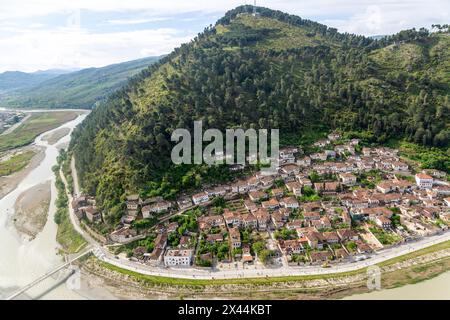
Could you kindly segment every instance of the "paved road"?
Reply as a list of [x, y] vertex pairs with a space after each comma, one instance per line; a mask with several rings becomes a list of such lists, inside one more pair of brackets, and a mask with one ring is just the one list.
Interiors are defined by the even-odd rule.
[[[97, 258], [116, 266], [125, 269], [148, 275], [190, 279], [222, 279], [245, 278], [287, 276], [316, 275], [354, 271], [403, 255], [440, 243], [450, 240], [450, 232], [448, 231], [439, 235], [428, 237], [421, 240], [381, 250], [374, 254], [370, 255], [369, 259], [356, 262], [350, 262], [333, 265], [329, 268], [323, 268], [319, 266], [314, 266], [292, 267], [285, 264], [278, 268], [268, 268], [260, 269], [252, 268], [232, 270], [214, 270], [191, 268], [165, 268], [146, 265], [131, 261], [125, 258], [117, 257], [111, 254], [107, 248], [100, 245], [86, 232], [80, 227], [78, 219], [75, 215], [74, 210], [69, 205], [70, 220], [74, 226], [75, 230], [83, 236], [94, 249], [93, 251]], [[72, 163], [72, 172], [74, 176], [74, 185], [75, 194], [79, 194], [79, 185], [73, 160]], [[72, 195], [68, 193], [69, 201], [72, 202]], [[64, 182], [67, 182], [61, 173]]]
[[[75, 214], [74, 210], [71, 205], [73, 198], [72, 194], [69, 192], [67, 188], [66, 189], [66, 193], [68, 197], [69, 201], [69, 207], [68, 205], [69, 213], [69, 218], [75, 230], [76, 231], [87, 241], [90, 246], [95, 247], [99, 247], [100, 245], [82, 228], [80, 224], [79, 220]], [[60, 169], [60, 176], [62, 180], [67, 187], [68, 183], [64, 175]]]
[[435, 244], [450, 240], [450, 232], [444, 234], [427, 238], [412, 244], [404, 245], [381, 251], [373, 255], [369, 259], [352, 263], [346, 263], [335, 265], [329, 268], [324, 268], [316, 266], [296, 267], [285, 266], [273, 269], [254, 269], [224, 270], [212, 271], [193, 268], [180, 268], [174, 269], [153, 267], [130, 261], [123, 258], [117, 258], [108, 253], [103, 250], [104, 255], [102, 260], [119, 267], [148, 275], [162, 276], [191, 279], [226, 279], [237, 278], [286, 276], [315, 275], [346, 272], [358, 270], [384, 261], [428, 247]]
[[78, 177], [78, 176], [76, 173], [75, 160], [72, 156], [71, 163], [71, 168], [72, 176], [74, 184], [74, 191], [75, 195], [79, 195], [80, 193], [80, 187]]

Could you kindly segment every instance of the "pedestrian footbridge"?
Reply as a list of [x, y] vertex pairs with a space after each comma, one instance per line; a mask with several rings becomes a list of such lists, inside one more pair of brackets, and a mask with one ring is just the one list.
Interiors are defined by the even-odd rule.
[[8, 300], [12, 300], [16, 298], [30, 289], [51, 276], [64, 269], [71, 266], [71, 264], [80, 259], [90, 254], [94, 251], [93, 249], [89, 249], [83, 253], [71, 259], [67, 262], [60, 266], [46, 273], [37, 279], [25, 286], [21, 288], [14, 293], [5, 299]]

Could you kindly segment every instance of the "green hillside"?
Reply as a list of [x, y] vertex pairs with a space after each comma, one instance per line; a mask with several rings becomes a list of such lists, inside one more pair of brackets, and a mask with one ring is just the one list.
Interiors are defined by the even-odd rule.
[[382, 143], [392, 138], [401, 138], [426, 146], [448, 147], [450, 135], [449, 126], [449, 33], [430, 34], [425, 30], [409, 30], [390, 37], [377, 40], [355, 35], [338, 33], [335, 29], [294, 16], [264, 8], [258, 8], [259, 16], [251, 16], [252, 6], [241, 6], [229, 12], [212, 27], [207, 28], [191, 42], [182, 46], [166, 57], [142, 72], [92, 112], [85, 121], [74, 133], [71, 148], [75, 155], [81, 180], [85, 191], [96, 195], [100, 205], [108, 214], [111, 221], [116, 221], [122, 213], [123, 194], [134, 192], [172, 197], [182, 190], [198, 187], [204, 183], [231, 178], [226, 167], [175, 166], [170, 163], [171, 146], [170, 135], [175, 128], [193, 128], [193, 120], [203, 120], [204, 128], [279, 128], [283, 142], [297, 144], [305, 140], [305, 136], [334, 129], [370, 133], [375, 142]]
[[60, 70], [48, 70], [44, 71], [40, 71], [32, 73], [28, 73], [17, 71], [7, 71], [0, 74], [0, 94], [10, 91], [31, 87], [62, 74], [68, 73], [70, 71]]
[[54, 77], [40, 83], [0, 95], [0, 107], [21, 108], [91, 108], [97, 103], [103, 100], [110, 94], [119, 88], [131, 77], [135, 75], [144, 68], [157, 61], [160, 57], [151, 57], [142, 59], [116, 64], [100, 68], [90, 68]]

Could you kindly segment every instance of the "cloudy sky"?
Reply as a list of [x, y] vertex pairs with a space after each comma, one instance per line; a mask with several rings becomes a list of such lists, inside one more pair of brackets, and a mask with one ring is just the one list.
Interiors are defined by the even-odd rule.
[[[188, 41], [206, 26], [214, 23], [228, 10], [242, 4], [251, 4], [254, 0], [4, 0], [0, 0], [0, 72], [8, 70], [34, 71], [55, 68], [80, 68], [105, 65], [149, 56], [167, 53], [184, 42]], [[407, 28], [429, 27], [434, 23], [449, 23], [450, 0], [383, 0], [377, 1], [353, 0], [258, 0], [257, 5], [277, 9], [335, 27], [340, 31], [368, 35], [380, 35], [391, 34]]]

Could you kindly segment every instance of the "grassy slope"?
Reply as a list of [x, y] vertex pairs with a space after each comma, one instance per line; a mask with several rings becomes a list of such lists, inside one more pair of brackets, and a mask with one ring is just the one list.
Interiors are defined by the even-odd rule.
[[431, 47], [429, 51], [430, 59], [433, 61], [439, 61], [441, 65], [439, 68], [433, 68], [430, 72], [434, 74], [435, 78], [448, 85], [450, 85], [450, 34], [437, 34], [436, 37], [436, 43]]
[[43, 82], [34, 87], [16, 91], [6, 95], [0, 99], [0, 105], [8, 107], [59, 108], [90, 108], [97, 102], [101, 100], [118, 88], [128, 79], [152, 63], [158, 60], [160, 57], [151, 57], [143, 59], [112, 65], [101, 68], [91, 68], [59, 76]]
[[414, 68], [421, 62], [423, 57], [423, 53], [422, 49], [419, 45], [410, 43], [404, 43], [406, 44], [401, 44], [397, 47], [393, 45], [390, 45], [384, 48], [372, 52], [371, 57], [381, 68], [388, 71], [393, 70], [404, 71], [410, 68]]
[[[256, 43], [255, 47], [265, 50], [269, 49], [280, 50], [284, 50], [309, 46], [315, 46], [327, 43], [328, 44], [337, 45], [337, 43], [332, 43], [327, 39], [315, 33], [309, 32], [307, 27], [302, 27], [302, 28], [288, 24], [272, 18], [256, 18], [250, 15], [242, 15], [234, 20], [235, 23], [239, 23], [252, 28], [253, 29], [270, 29], [276, 32], [270, 36], [264, 41]], [[230, 28], [222, 25], [217, 25], [219, 35], [230, 32]]]
[[380, 70], [388, 72], [393, 71], [407, 72], [413, 75], [426, 75], [438, 82], [448, 86], [450, 83], [450, 38], [449, 34], [434, 34], [426, 43], [401, 43], [397, 45], [391, 45], [374, 51], [370, 54], [370, 58], [376, 63]]
[[68, 216], [68, 210], [66, 209], [67, 212], [62, 216], [62, 222], [58, 225], [57, 234], [56, 238], [58, 243], [61, 245], [66, 253], [76, 253], [86, 246], [87, 242], [74, 230], [72, 225]]
[[33, 113], [30, 118], [26, 120], [26, 122], [22, 124], [12, 132], [6, 135], [0, 136], [0, 152], [31, 144], [35, 138], [42, 133], [53, 129], [63, 124], [76, 118], [78, 112], [72, 112], [62, 111], [60, 112], [51, 112]]

